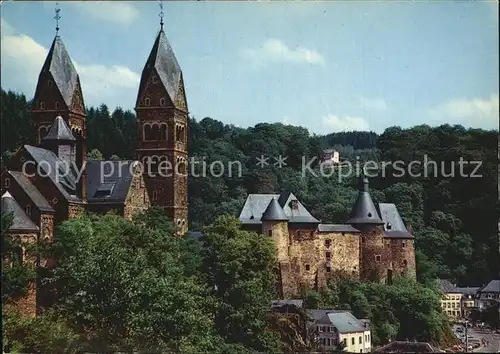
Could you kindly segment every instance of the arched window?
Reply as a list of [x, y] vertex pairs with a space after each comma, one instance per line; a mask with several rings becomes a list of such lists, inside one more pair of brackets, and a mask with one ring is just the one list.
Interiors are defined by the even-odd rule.
[[156, 124], [154, 124], [152, 128], [152, 139], [150, 140], [159, 140], [160, 136], [159, 126]]
[[150, 106], [151, 102], [150, 98], [148, 97], [146, 97], [144, 103], [145, 101], [145, 106]]
[[9, 188], [11, 184], [10, 179], [11, 178], [5, 178], [4, 182], [4, 186], [5, 188]]
[[406, 267], [407, 267], [408, 263], [406, 259], [404, 260], [403, 261], [403, 266]]
[[165, 103], [166, 101], [164, 97], [163, 97], [161, 98], [160, 99], [160, 106], [163, 106], [161, 107], [165, 106]]
[[45, 127], [40, 127], [39, 132], [39, 141], [41, 142], [44, 137], [46, 136], [48, 132], [47, 133], [47, 128]]
[[181, 128], [181, 142], [183, 142], [184, 144], [185, 140], [185, 128], [183, 125]]
[[167, 125], [165, 124], [161, 124], [160, 129], [160, 140], [165, 141], [167, 140]]
[[45, 109], [45, 103], [44, 102], [40, 102], [39, 105], [40, 109], [43, 110]]
[[143, 137], [145, 141], [153, 140], [152, 139], [152, 129], [150, 125], [149, 124], [145, 124], [147, 125], [144, 125], [144, 133]]
[[152, 82], [155, 83], [159, 82], [158, 81], [158, 78], [155, 74], [152, 78]]

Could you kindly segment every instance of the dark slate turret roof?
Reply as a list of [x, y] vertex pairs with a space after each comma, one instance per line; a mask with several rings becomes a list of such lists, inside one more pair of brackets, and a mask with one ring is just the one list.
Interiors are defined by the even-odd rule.
[[57, 116], [54, 121], [46, 137], [43, 138], [44, 141], [74, 141], [76, 140], [73, 135], [68, 125], [61, 116]]
[[346, 222], [348, 224], [376, 224], [380, 225], [384, 224], [379, 215], [370, 195], [369, 190], [369, 183], [366, 177], [362, 181], [362, 186], [359, 192], [358, 197], [351, 211], [349, 218]]
[[278, 201], [274, 198], [272, 198], [263, 214], [262, 213], [261, 221], [288, 221], [288, 217], [285, 214], [282, 208], [279, 204]]
[[140, 96], [150, 75], [151, 69], [155, 69], [172, 102], [175, 102], [176, 95], [178, 92], [182, 74], [180, 66], [176, 58], [173, 50], [163, 30], [161, 30], [157, 36], [153, 47], [143, 70], [137, 103], [138, 104]]
[[73, 95], [78, 84], [78, 74], [64, 45], [60, 37], [56, 36], [52, 44], [42, 69], [41, 76], [45, 71], [49, 71], [53, 78], [54, 82], [59, 90], [67, 107], [71, 106]]
[[1, 212], [12, 216], [12, 224], [8, 230], [15, 231], [38, 231], [39, 229], [33, 222], [26, 214], [9, 192], [5, 192], [2, 196], [1, 205]]

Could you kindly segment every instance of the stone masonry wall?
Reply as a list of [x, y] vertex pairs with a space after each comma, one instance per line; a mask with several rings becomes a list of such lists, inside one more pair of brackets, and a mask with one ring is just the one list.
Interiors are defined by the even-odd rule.
[[361, 269], [360, 276], [361, 280], [370, 280], [368, 281], [378, 280], [385, 282], [387, 279], [388, 272], [391, 268], [391, 252], [390, 248], [386, 247], [384, 243], [384, 231], [382, 226], [352, 225], [362, 232], [360, 240], [361, 260]]
[[130, 220], [136, 215], [141, 213], [147, 210], [151, 205], [147, 190], [144, 183], [142, 175], [134, 174], [127, 197], [126, 198], [124, 210], [124, 219]]
[[415, 250], [414, 252], [414, 239], [393, 239], [387, 240], [385, 241], [390, 243], [392, 267], [394, 275], [401, 275], [410, 276], [414, 278], [416, 277]]

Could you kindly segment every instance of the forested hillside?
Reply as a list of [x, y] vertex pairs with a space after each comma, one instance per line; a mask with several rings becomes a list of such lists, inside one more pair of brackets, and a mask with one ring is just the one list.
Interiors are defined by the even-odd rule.
[[[428, 177], [395, 176], [391, 167], [385, 168], [385, 175], [371, 179], [372, 195], [376, 202], [395, 202], [406, 223], [411, 225], [416, 238], [418, 275], [421, 280], [437, 277], [451, 278], [461, 285], [479, 286], [498, 274], [499, 264], [497, 226], [497, 154], [498, 132], [445, 125], [433, 128], [424, 125], [406, 129], [391, 126], [380, 136], [367, 132], [334, 133], [324, 136], [310, 135], [305, 128], [276, 124], [262, 123], [250, 128], [240, 128], [209, 118], [199, 120], [191, 119], [189, 129], [189, 156], [208, 162], [221, 160], [227, 167], [230, 161], [240, 161], [242, 165], [242, 176], [224, 174], [220, 177], [189, 177], [190, 228], [196, 231], [212, 223], [216, 216], [227, 213], [237, 215], [248, 193], [292, 191], [319, 220], [338, 223], [345, 221], [356, 196], [357, 180], [353, 176], [339, 179], [338, 174], [328, 177], [315, 176], [310, 173], [302, 174], [303, 156], [308, 161], [319, 154], [323, 148], [336, 148], [344, 159], [355, 162], [358, 156], [360, 161], [403, 161], [407, 164], [413, 160], [424, 162], [424, 156], [439, 163], [437, 176], [431, 168]], [[98, 149], [106, 159], [116, 155], [124, 159], [133, 159], [136, 136], [135, 113], [118, 109], [112, 112], [104, 105], [88, 108], [87, 132], [88, 150]], [[2, 91], [1, 114], [2, 158], [5, 159], [23, 143], [29, 142], [30, 134], [28, 114], [29, 103], [24, 96]], [[462, 158], [467, 161], [480, 161], [479, 178], [460, 177], [458, 161]], [[257, 166], [257, 158], [262, 155], [274, 157], [287, 156], [286, 166], [279, 168], [272, 165], [274, 160], [270, 159], [270, 165], [263, 168]], [[469, 164], [463, 167], [465, 173], [471, 174], [476, 166]], [[446, 177], [452, 167], [455, 163], [455, 177]], [[422, 167], [414, 166], [413, 172], [423, 171]], [[441, 171], [440, 162], [446, 162], [445, 170]]]

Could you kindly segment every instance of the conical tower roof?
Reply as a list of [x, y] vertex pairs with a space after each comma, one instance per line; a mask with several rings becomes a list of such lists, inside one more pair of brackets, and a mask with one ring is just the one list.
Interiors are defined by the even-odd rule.
[[263, 214], [262, 213], [261, 221], [288, 221], [289, 219], [286, 215], [283, 209], [275, 198], [272, 198]]
[[26, 214], [9, 192], [5, 192], [1, 198], [1, 212], [12, 216], [12, 224], [9, 229], [13, 231], [37, 231], [38, 228], [33, 222]]
[[384, 224], [379, 215], [370, 195], [369, 190], [369, 182], [367, 178], [363, 176], [362, 181], [362, 185], [359, 191], [357, 199], [351, 211], [349, 218], [346, 222], [348, 224], [371, 224], [380, 225]]
[[41, 71], [40, 76], [49, 71], [62, 97], [67, 108], [71, 107], [73, 96], [78, 85], [78, 74], [66, 49], [60, 37], [57, 34], [53, 41], [46, 59]]
[[67, 124], [61, 116], [57, 116], [54, 121], [46, 137], [43, 138], [44, 141], [74, 141], [76, 140]]
[[166, 90], [172, 102], [176, 102], [176, 96], [180, 88], [182, 76], [182, 72], [173, 50], [163, 30], [160, 30], [158, 34], [142, 73], [137, 104], [149, 78], [152, 70], [156, 71], [162, 84]]

